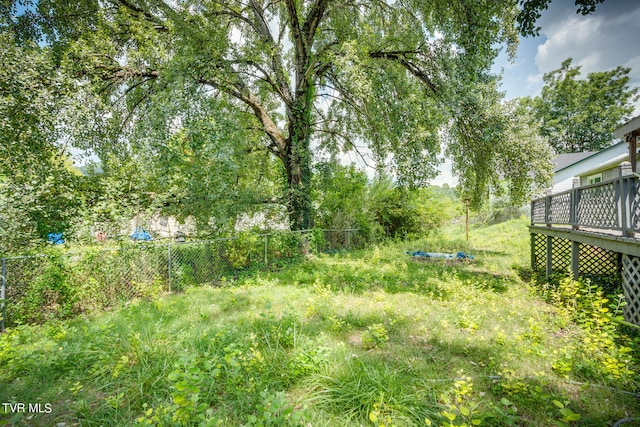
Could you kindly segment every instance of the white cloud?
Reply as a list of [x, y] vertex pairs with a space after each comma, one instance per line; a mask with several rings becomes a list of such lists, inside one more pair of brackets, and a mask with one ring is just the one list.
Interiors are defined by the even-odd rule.
[[[582, 66], [582, 73], [610, 70], [617, 66], [640, 61], [640, 47], [637, 42], [637, 35], [640, 30], [640, 3], [634, 2], [628, 10], [618, 9], [615, 14], [603, 12], [588, 16], [584, 16], [573, 13], [562, 18], [550, 21], [542, 28], [542, 35], [546, 37], [546, 41], [539, 46], [535, 60], [539, 72], [544, 73], [560, 68], [561, 62], [570, 57], [574, 59], [573, 64]], [[632, 81], [640, 84], [640, 67], [636, 67], [631, 73]], [[604, 10], [606, 2], [601, 5]]]
[[539, 90], [543, 83], [543, 73], [539, 73], [537, 74], [531, 74], [527, 76], [527, 85], [529, 89], [535, 89]]
[[[538, 72], [529, 74], [527, 81], [532, 92], [539, 91], [543, 83], [541, 78], [543, 74], [560, 68], [562, 62], [568, 58], [573, 58], [573, 65], [580, 66], [583, 75], [592, 72], [611, 70], [619, 66], [630, 67], [630, 86], [640, 86], [640, 47], [637, 36], [640, 31], [640, 2], [625, 0], [609, 0], [598, 6], [594, 15], [584, 16], [575, 13], [575, 9], [553, 1], [550, 8], [540, 21], [542, 29], [541, 36], [546, 40], [538, 46], [534, 61]], [[636, 114], [640, 113], [640, 102], [636, 107]]]

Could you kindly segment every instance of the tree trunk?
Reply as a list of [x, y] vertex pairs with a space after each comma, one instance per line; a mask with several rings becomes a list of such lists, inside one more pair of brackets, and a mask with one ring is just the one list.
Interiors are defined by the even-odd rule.
[[308, 87], [298, 95], [293, 107], [289, 112], [289, 133], [285, 163], [287, 178], [288, 213], [291, 227], [294, 231], [312, 228], [311, 217], [311, 157], [310, 145], [311, 127], [312, 88]]

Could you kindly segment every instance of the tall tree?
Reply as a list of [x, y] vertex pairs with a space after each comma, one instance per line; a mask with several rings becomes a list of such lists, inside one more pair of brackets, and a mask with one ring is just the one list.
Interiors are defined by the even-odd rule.
[[453, 159], [453, 170], [460, 177], [458, 191], [463, 198], [470, 200], [472, 208], [477, 209], [481, 207], [482, 201], [487, 199], [491, 190], [497, 195], [503, 195], [506, 189], [513, 205], [520, 206], [529, 198], [531, 191], [547, 187], [551, 174], [551, 151], [549, 145], [537, 132], [531, 113], [517, 101], [510, 101], [502, 104], [493, 99], [497, 96], [496, 91], [489, 87], [480, 90], [466, 93], [460, 107], [473, 113], [458, 121], [451, 130], [452, 136], [457, 143], [448, 144], [447, 154]]
[[570, 58], [563, 62], [560, 68], [544, 75], [545, 84], [539, 97], [534, 98], [532, 105], [536, 116], [541, 123], [540, 133], [549, 139], [551, 145], [557, 153], [568, 153], [584, 151], [598, 151], [610, 145], [614, 140], [613, 132], [617, 126], [627, 120], [634, 109], [634, 104], [638, 97], [638, 88], [629, 86], [629, 68], [620, 67], [607, 71], [589, 73], [585, 78], [581, 78], [580, 66], [572, 66], [572, 59]]
[[[492, 95], [481, 102], [473, 101], [475, 94], [496, 90], [489, 68], [497, 52], [494, 46], [507, 43], [512, 53], [517, 40], [515, 0], [446, 1], [328, 0], [173, 0], [79, 0], [41, 0], [19, 17], [13, 0], [4, 9], [5, 22], [25, 38], [47, 41], [60, 63], [81, 80], [77, 89], [86, 108], [72, 115], [85, 131], [76, 143], [85, 144], [106, 158], [108, 152], [160, 154], [177, 133], [202, 136], [205, 145], [211, 142], [207, 134], [187, 129], [207, 122], [211, 104], [223, 102], [229, 124], [244, 131], [215, 140], [227, 146], [226, 152], [237, 150], [271, 156], [281, 163], [285, 179], [284, 197], [293, 229], [310, 227], [312, 159], [317, 150], [346, 151], [366, 143], [380, 163], [390, 161], [399, 182], [419, 186], [435, 173], [442, 129], [453, 124], [452, 143], [465, 146], [457, 171], [475, 175], [474, 199], [481, 200], [490, 175], [480, 169], [499, 164], [485, 161], [494, 150], [486, 151], [488, 138], [501, 138], [499, 126], [490, 127], [490, 135], [485, 132], [484, 119], [492, 115], [500, 98]], [[471, 168], [465, 168], [468, 159], [478, 159]]]

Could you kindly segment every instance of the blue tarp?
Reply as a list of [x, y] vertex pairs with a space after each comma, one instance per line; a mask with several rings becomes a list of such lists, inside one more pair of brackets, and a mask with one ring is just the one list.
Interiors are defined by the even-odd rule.
[[47, 238], [47, 240], [51, 243], [55, 245], [64, 244], [65, 242], [64, 238], [63, 233], [48, 233]]
[[425, 251], [407, 251], [406, 253], [412, 256], [417, 257], [432, 258], [455, 259], [474, 259], [473, 255], [466, 254], [465, 252], [449, 253], [423, 252]]
[[138, 227], [130, 236], [131, 240], [142, 241], [148, 241], [152, 240], [152, 238], [148, 232], [141, 227]]

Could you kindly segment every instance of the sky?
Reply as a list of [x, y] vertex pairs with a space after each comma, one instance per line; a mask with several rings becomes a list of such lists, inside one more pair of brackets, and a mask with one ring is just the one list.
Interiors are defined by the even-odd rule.
[[[584, 16], [576, 13], [576, 7], [573, 0], [552, 0], [548, 10], [544, 11], [538, 23], [541, 28], [539, 37], [521, 38], [515, 61], [509, 62], [506, 54], [501, 53], [494, 64], [494, 72], [498, 73], [502, 72], [502, 88], [506, 99], [539, 95], [543, 85], [543, 75], [559, 68], [565, 59], [573, 58], [572, 65], [580, 66], [583, 76], [591, 72], [607, 71], [615, 68], [619, 65], [631, 68], [630, 76], [630, 86], [640, 87], [640, 0], [606, 0], [598, 6], [593, 14]], [[441, 175], [430, 182], [435, 185], [446, 183], [454, 186], [457, 182], [450, 172], [450, 162], [446, 162], [440, 167]], [[640, 115], [640, 102], [637, 102], [633, 116]]]

